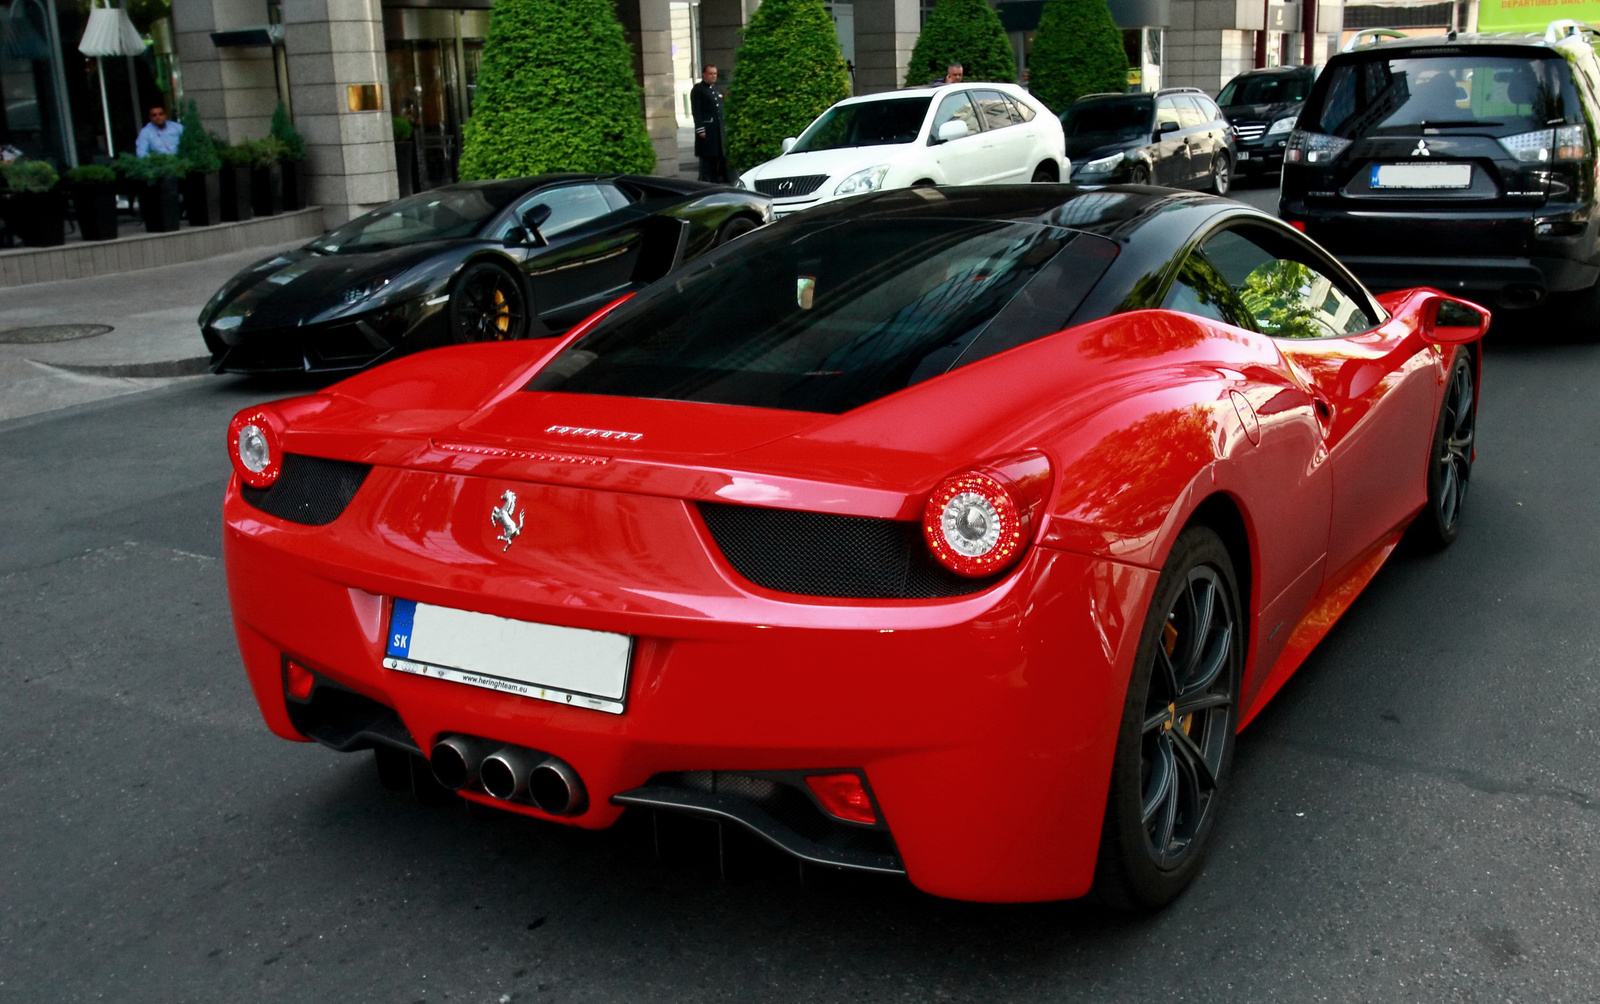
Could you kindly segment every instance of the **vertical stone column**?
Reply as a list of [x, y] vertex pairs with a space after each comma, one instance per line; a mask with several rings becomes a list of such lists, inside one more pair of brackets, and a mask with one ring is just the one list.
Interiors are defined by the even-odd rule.
[[207, 128], [233, 142], [265, 136], [278, 98], [273, 50], [270, 46], [217, 48], [211, 42], [210, 32], [268, 25], [266, 0], [180, 0], [173, 4], [172, 19], [176, 49], [182, 66], [184, 95], [194, 100]]
[[[737, 49], [741, 43], [743, 30], [750, 16], [759, 5], [760, 0], [701, 0], [699, 7], [701, 47], [700, 63], [718, 66], [721, 77], [721, 85], [725, 87], [734, 79]], [[698, 81], [700, 67], [696, 66], [693, 70]]]
[[921, 31], [919, 0], [854, 0], [854, 24], [856, 61], [855, 94], [866, 94], [896, 90], [904, 82], [911, 52]]
[[[282, 7], [289, 80], [296, 125], [306, 140], [310, 202], [323, 206], [326, 225], [335, 226], [399, 196], [380, 0], [283, 0]], [[376, 84], [381, 88], [377, 110], [351, 111], [349, 89], [353, 86]]]
[[671, 54], [672, 35], [670, 0], [617, 0], [617, 13], [633, 50], [635, 76], [643, 89], [644, 117], [657, 157], [656, 174], [672, 177], [678, 174], [678, 157], [674, 75]]
[[1213, 95], [1234, 75], [1252, 67], [1255, 61], [1254, 31], [1265, 28], [1262, 0], [1172, 0], [1167, 38], [1167, 61], [1163, 71], [1163, 87], [1195, 86]]

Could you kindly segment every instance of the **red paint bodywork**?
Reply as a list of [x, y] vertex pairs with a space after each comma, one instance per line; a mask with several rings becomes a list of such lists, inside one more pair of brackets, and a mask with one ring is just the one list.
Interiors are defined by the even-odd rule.
[[[1158, 573], [1177, 535], [1202, 506], [1229, 509], [1246, 533], [1239, 559], [1250, 619], [1243, 720], [1257, 713], [1369, 580], [1425, 500], [1430, 445], [1453, 352], [1424, 338], [1423, 311], [1436, 292], [1413, 291], [1381, 298], [1392, 319], [1365, 336], [1300, 342], [1277, 340], [1167, 310], [1120, 314], [1029, 343], [837, 416], [666, 401], [525, 392], [520, 389], [565, 340], [469, 346], [414, 355], [310, 396], [274, 404], [286, 451], [374, 465], [347, 511], [327, 527], [287, 524], [243, 502], [236, 476], [225, 499], [224, 549], [239, 645], [265, 719], [278, 735], [300, 740], [287, 715], [280, 666], [284, 654], [395, 709], [425, 750], [442, 732], [464, 732], [550, 751], [574, 765], [589, 790], [590, 808], [565, 822], [600, 829], [619, 816], [609, 798], [663, 771], [863, 769], [913, 883], [936, 895], [987, 901], [1053, 900], [1086, 893], [1092, 878], [1115, 740], [1135, 648]], [[692, 504], [697, 499], [917, 521], [934, 486], [947, 475], [1031, 450], [1048, 458], [1052, 479], [1026, 554], [996, 585], [974, 595], [932, 600], [829, 599], [772, 592], [742, 579], [723, 558]], [[624, 715], [614, 716], [388, 671], [380, 665], [390, 603], [396, 597], [638, 637]], [[510, 486], [533, 514], [516, 547], [504, 549], [487, 514]], [[640, 439], [576, 439], [550, 426], [637, 431]]]

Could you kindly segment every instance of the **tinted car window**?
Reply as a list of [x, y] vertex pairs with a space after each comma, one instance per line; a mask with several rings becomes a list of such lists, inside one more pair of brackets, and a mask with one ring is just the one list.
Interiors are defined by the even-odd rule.
[[1180, 123], [1179, 111], [1174, 99], [1169, 97], [1158, 99], [1156, 107], [1156, 119], [1157, 127], [1166, 122]]
[[1018, 100], [1006, 94], [1006, 100], [1012, 107], [1013, 117], [1016, 122], [1023, 123], [1031, 121], [1036, 115], [1035, 111], [1027, 102]]
[[1131, 139], [1146, 136], [1151, 131], [1152, 103], [1149, 98], [1141, 99], [1096, 101], [1072, 105], [1062, 116], [1064, 132], [1069, 139], [1105, 137], [1105, 143], [1124, 138]]
[[978, 108], [987, 129], [999, 129], [1014, 124], [1011, 106], [999, 92], [990, 90], [972, 91], [972, 96]]
[[1200, 106], [1194, 99], [1187, 96], [1180, 96], [1174, 99], [1177, 109], [1178, 119], [1181, 128], [1187, 129], [1201, 126], [1208, 120], [1208, 116], [1203, 112]]
[[[1116, 246], [1111, 241], [1061, 228], [991, 220], [898, 219], [817, 223], [746, 236], [734, 253], [717, 252], [648, 288], [555, 358], [528, 386], [528, 390], [628, 396], [839, 413], [943, 373], [955, 365], [1060, 330], [1110, 262]], [[1051, 287], [1036, 296], [1031, 289], [1036, 279]]]
[[1192, 95], [1189, 99], [1195, 102], [1207, 122], [1213, 121], [1222, 117], [1221, 109], [1208, 97], [1203, 95]]
[[1363, 298], [1344, 286], [1287, 237], [1257, 226], [1223, 231], [1207, 239], [1202, 248], [1203, 254], [1236, 294], [1261, 332], [1278, 337], [1301, 338], [1339, 337], [1364, 331], [1378, 323]]
[[1564, 59], [1469, 54], [1359, 60], [1332, 66], [1326, 71], [1316, 120], [1318, 132], [1349, 138], [1390, 133], [1414, 134], [1419, 127], [1471, 127], [1500, 137], [1535, 130], [1563, 122], [1575, 124], [1583, 122], [1578, 96]]
[[801, 135], [793, 150], [799, 152], [855, 147], [912, 143], [916, 141], [931, 101], [928, 97], [890, 99], [847, 105], [839, 105], [829, 109]]
[[613, 201], [625, 206], [628, 200], [612, 186], [600, 184], [582, 184], [542, 190], [521, 202], [495, 236], [503, 238], [512, 227], [521, 225], [521, 218], [527, 211], [541, 204], [549, 206], [552, 212], [549, 218], [540, 228], [540, 233], [548, 239], [610, 213], [614, 210]]
[[1236, 292], [1204, 256], [1196, 251], [1184, 262], [1162, 302], [1162, 308], [1211, 319], [1247, 329], [1253, 328], [1248, 310], [1240, 303]]
[[947, 96], [941, 101], [932, 125], [930, 135], [930, 142], [937, 140], [940, 127], [946, 122], [956, 120], [964, 122], [968, 127], [970, 133], [980, 132], [979, 117], [970, 100], [968, 92], [958, 92]]
[[1310, 75], [1263, 74], [1236, 76], [1219, 94], [1218, 103], [1224, 106], [1283, 103], [1304, 101], [1314, 79]]

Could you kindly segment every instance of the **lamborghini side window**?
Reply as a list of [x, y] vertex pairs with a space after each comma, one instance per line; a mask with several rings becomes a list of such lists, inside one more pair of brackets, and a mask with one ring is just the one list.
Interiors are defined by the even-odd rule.
[[518, 226], [524, 213], [541, 204], [551, 208], [551, 215], [539, 230], [546, 239], [552, 239], [559, 235], [612, 212], [614, 206], [604, 190], [612, 186], [593, 184], [579, 184], [543, 190], [523, 200], [503, 227], [507, 232], [511, 227]]
[[1204, 243], [1204, 253], [1250, 313], [1260, 331], [1276, 337], [1297, 338], [1342, 337], [1370, 329], [1379, 322], [1365, 298], [1336, 279], [1322, 264], [1287, 237], [1261, 227], [1243, 227], [1216, 233]]
[[1172, 283], [1162, 303], [1162, 308], [1210, 319], [1246, 329], [1253, 328], [1248, 312], [1240, 302], [1234, 290], [1211, 263], [1198, 251], [1190, 254]]

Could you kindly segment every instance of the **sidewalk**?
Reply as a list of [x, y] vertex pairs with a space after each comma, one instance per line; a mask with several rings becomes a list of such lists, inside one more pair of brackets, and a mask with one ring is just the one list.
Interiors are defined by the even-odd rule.
[[[252, 249], [201, 261], [82, 279], [0, 289], [0, 421], [143, 390], [206, 373], [207, 354], [196, 322], [201, 308], [227, 278], [251, 263], [304, 242], [300, 240], [286, 245]], [[65, 341], [17, 342], [8, 333], [24, 328], [60, 325], [110, 325], [108, 333]]]

